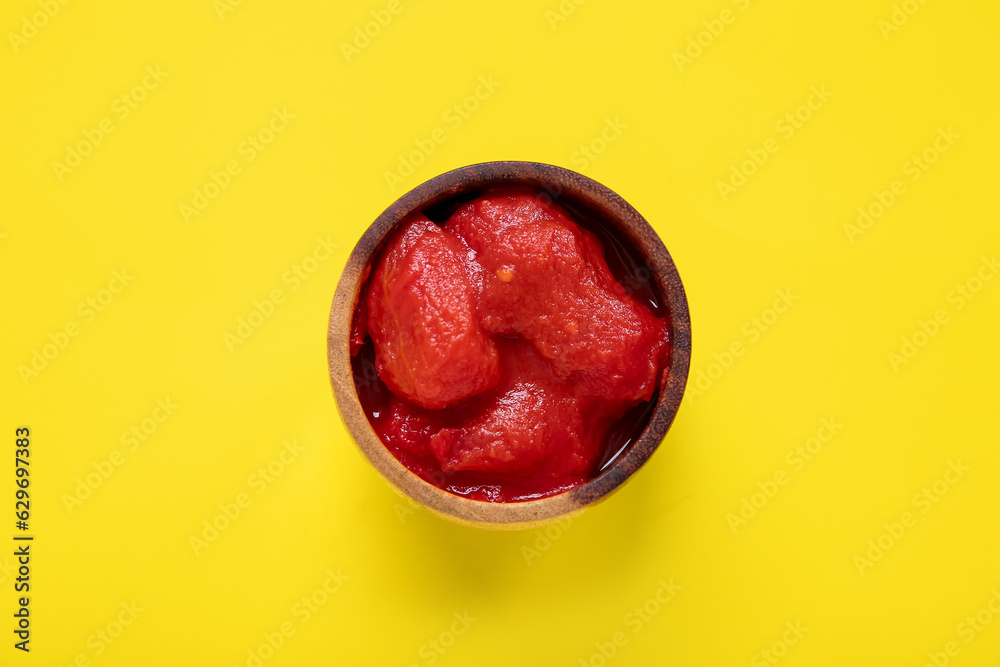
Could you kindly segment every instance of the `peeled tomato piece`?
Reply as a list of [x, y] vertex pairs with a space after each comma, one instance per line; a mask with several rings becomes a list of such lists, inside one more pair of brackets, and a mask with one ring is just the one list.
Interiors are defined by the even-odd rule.
[[479, 322], [470, 274], [473, 270], [469, 249], [458, 239], [422, 216], [416, 216], [401, 229], [384, 250], [374, 273], [368, 295], [368, 331], [374, 343], [376, 367], [380, 376], [393, 393], [421, 407], [432, 409], [443, 408], [495, 387], [500, 376], [496, 346]]

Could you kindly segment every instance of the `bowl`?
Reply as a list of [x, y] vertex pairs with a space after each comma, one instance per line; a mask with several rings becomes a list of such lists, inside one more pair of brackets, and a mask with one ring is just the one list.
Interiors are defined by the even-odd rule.
[[[656, 450], [666, 434], [681, 402], [688, 375], [691, 349], [690, 320], [684, 288], [672, 258], [657, 234], [643, 217], [620, 196], [594, 180], [565, 168], [533, 162], [500, 161], [470, 165], [441, 174], [407, 192], [378, 216], [358, 242], [348, 260], [335, 292], [328, 327], [328, 364], [334, 395], [343, 421], [364, 456], [397, 491], [443, 517], [463, 524], [492, 529], [515, 529], [532, 528], [569, 517], [608, 497], [636, 472]], [[454, 203], [470, 200], [487, 187], [530, 186], [568, 211], [575, 220], [583, 216], [591, 226], [602, 228], [606, 237], [624, 244], [643, 263], [634, 279], [661, 297], [668, 313], [671, 351], [669, 366], [664, 369], [644, 427], [640, 422], [617, 454], [608, 460], [593, 479], [569, 491], [543, 498], [518, 502], [496, 503], [461, 497], [435, 486], [408, 469], [386, 448], [371, 426], [359, 397], [350, 355], [350, 330], [366, 269], [394, 228], [416, 211], [422, 211], [433, 220]]]

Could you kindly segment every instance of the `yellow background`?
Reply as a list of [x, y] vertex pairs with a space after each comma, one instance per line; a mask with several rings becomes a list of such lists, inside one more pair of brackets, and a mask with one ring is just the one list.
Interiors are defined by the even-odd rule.
[[[15, 426], [32, 428], [32, 651], [13, 649], [11, 546], [0, 551], [0, 665], [169, 665], [250, 665], [265, 636], [289, 622], [295, 631], [263, 665], [741, 665], [768, 664], [763, 649], [782, 665], [924, 665], [929, 653], [960, 667], [999, 664], [1000, 617], [970, 635], [964, 619], [985, 608], [1000, 581], [997, 333], [1000, 279], [992, 279], [959, 310], [954, 291], [1000, 250], [997, 213], [999, 5], [985, 0], [878, 2], [674, 2], [537, 0], [506, 3], [405, 1], [358, 53], [343, 50], [390, 3], [281, 3], [248, 0], [222, 8], [211, 0], [159, 3], [9, 0], [1, 10], [2, 143], [0, 441], [13, 450]], [[405, 504], [355, 450], [338, 417], [327, 374], [325, 332], [331, 299], [345, 259], [366, 226], [401, 193], [450, 168], [493, 159], [537, 160], [579, 170], [624, 195], [660, 232], [686, 284], [693, 325], [693, 373], [713, 374], [700, 396], [689, 393], [659, 453], [615, 496], [558, 530], [494, 533], [457, 526]], [[717, 184], [771, 138], [779, 148], [724, 201]], [[788, 479], [735, 534], [728, 517], [780, 470]], [[438, 127], [447, 137], [393, 191], [385, 178]], [[861, 236], [844, 230], [897, 179], [906, 189]], [[7, 452], [0, 471], [3, 545], [13, 545], [13, 461]], [[911, 359], [894, 369], [890, 359], [941, 308], [948, 319]], [[53, 167], [105, 119], [114, 129], [68, 174]], [[824, 418], [843, 426], [799, 471], [785, 457], [817, 434]], [[195, 537], [243, 492], [252, 501], [214, 540], [197, 550]], [[903, 169], [949, 128], [958, 136], [916, 182]], [[284, 301], [239, 345], [226, 337], [277, 289]], [[325, 584], [328, 569], [349, 578], [304, 623], [295, 606]], [[181, 211], [232, 160], [239, 171], [197, 216]], [[275, 108], [295, 116], [252, 161], [242, 143], [269, 125]], [[177, 406], [133, 452], [121, 437], [157, 413], [157, 399]], [[945, 476], [950, 460], [970, 469], [933, 504], [913, 498]], [[71, 322], [80, 328], [35, 376], [23, 370]], [[263, 490], [254, 475], [294, 440], [300, 450]], [[481, 77], [499, 84], [457, 125], [447, 111], [475, 93]], [[120, 464], [78, 505], [65, 500], [113, 455]], [[295, 290], [294, 267], [320, 254], [318, 238], [338, 246]], [[132, 602], [143, 610], [109, 646], [97, 639], [120, 615]], [[163, 73], [123, 119], [120, 98], [142, 84], [148, 67]], [[778, 645], [789, 622], [809, 629], [786, 652]], [[898, 539], [882, 536], [906, 511], [916, 522]], [[767, 313], [781, 289], [797, 297], [776, 319]], [[857, 564], [880, 538], [889, 547], [871, 567]], [[666, 604], [648, 602], [671, 579], [681, 590]], [[808, 117], [790, 137], [777, 124], [795, 112]], [[608, 660], [599, 651], [618, 631], [628, 640]], [[459, 636], [449, 636], [456, 613], [477, 619]], [[607, 144], [597, 141], [608, 122], [626, 126]], [[814, 85], [830, 97], [804, 112]], [[636, 630], [634, 607], [658, 610]], [[112, 298], [98, 313], [86, 301]], [[122, 290], [113, 271], [133, 276]]]

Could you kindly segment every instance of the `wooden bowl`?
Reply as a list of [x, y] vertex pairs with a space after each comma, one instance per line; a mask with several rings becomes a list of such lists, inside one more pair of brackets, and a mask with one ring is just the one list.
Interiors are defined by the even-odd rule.
[[[438, 514], [459, 523], [494, 529], [517, 529], [534, 527], [570, 516], [607, 497], [643, 465], [655, 451], [668, 430], [680, 404], [688, 376], [690, 357], [690, 320], [684, 289], [673, 261], [660, 238], [643, 217], [622, 198], [604, 186], [576, 172], [550, 165], [530, 162], [502, 161], [466, 166], [435, 177], [400, 197], [374, 221], [352, 251], [335, 293], [328, 328], [328, 364], [334, 392], [341, 415], [360, 450], [395, 489]], [[662, 377], [657, 401], [645, 428], [611, 464], [589, 482], [561, 494], [525, 502], [494, 503], [457, 496], [425, 481], [398, 461], [377, 436], [363, 411], [353, 376], [349, 342], [351, 324], [366, 266], [380, 249], [389, 232], [412, 213], [447, 205], [447, 201], [469, 199], [485, 187], [528, 185], [547, 193], [557, 204], [591, 213], [615, 236], [629, 245], [644, 262], [654, 287], [667, 304], [672, 358]]]

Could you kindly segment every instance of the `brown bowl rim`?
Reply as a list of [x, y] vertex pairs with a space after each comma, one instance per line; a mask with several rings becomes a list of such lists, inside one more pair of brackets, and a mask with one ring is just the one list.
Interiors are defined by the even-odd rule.
[[[667, 433], [680, 406], [688, 376], [691, 351], [690, 319], [685, 291], [673, 259], [656, 232], [643, 216], [614, 191], [586, 176], [555, 165], [523, 161], [493, 161], [464, 166], [436, 176], [403, 194], [374, 220], [353, 249], [336, 288], [328, 326], [328, 365], [338, 410], [361, 452], [397, 491], [446, 518], [469, 525], [493, 528], [524, 528], [545, 524], [577, 513], [608, 496], [634, 474], [652, 456]], [[393, 228], [411, 213], [473, 189], [504, 185], [527, 185], [544, 189], [556, 202], [564, 193], [603, 214], [644, 257], [667, 302], [670, 320], [671, 362], [661, 383], [658, 402], [644, 431], [611, 466], [589, 481], [569, 491], [541, 499], [508, 503], [497, 503], [475, 500], [452, 494], [420, 478], [397, 460], [375, 433], [362, 408], [353, 376], [349, 343], [351, 324], [365, 268]]]

